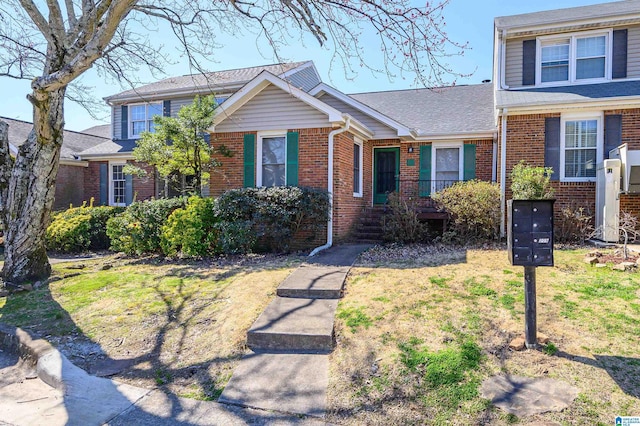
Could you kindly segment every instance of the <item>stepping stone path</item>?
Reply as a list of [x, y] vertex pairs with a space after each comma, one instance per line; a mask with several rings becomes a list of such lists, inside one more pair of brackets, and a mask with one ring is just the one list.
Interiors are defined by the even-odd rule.
[[325, 416], [328, 379], [328, 357], [334, 346], [334, 322], [338, 301], [342, 297], [344, 283], [351, 266], [359, 254], [370, 246], [367, 245], [344, 245], [329, 249], [299, 267], [278, 287], [277, 296], [259, 317], [249, 330], [247, 336], [247, 346], [253, 351], [243, 358], [220, 397], [218, 402], [276, 411], [321, 417]]
[[578, 395], [578, 389], [563, 382], [552, 379], [511, 376], [494, 376], [485, 380], [482, 384], [480, 392], [482, 397], [491, 400], [492, 404], [518, 417], [524, 417], [551, 411], [561, 411], [569, 406]]

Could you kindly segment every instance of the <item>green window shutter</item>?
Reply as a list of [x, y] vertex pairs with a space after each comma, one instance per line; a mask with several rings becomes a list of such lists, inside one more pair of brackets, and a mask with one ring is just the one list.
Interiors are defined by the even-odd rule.
[[244, 187], [255, 187], [255, 134], [245, 134], [244, 137]]
[[103, 206], [109, 204], [108, 186], [109, 188], [108, 175], [108, 164], [102, 162], [99, 166], [99, 204]]
[[463, 180], [466, 181], [471, 180], [476, 178], [476, 144], [464, 144], [464, 161]]
[[299, 140], [299, 132], [287, 132], [286, 151], [286, 185], [291, 186], [298, 186], [298, 162]]
[[425, 197], [430, 196], [431, 182], [431, 172], [432, 150], [432, 145], [424, 145], [420, 147], [420, 158], [419, 181], [419, 196]]

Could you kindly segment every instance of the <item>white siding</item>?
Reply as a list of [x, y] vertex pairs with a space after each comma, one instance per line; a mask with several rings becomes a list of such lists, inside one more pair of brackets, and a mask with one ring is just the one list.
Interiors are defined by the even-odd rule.
[[171, 117], [177, 117], [178, 111], [184, 106], [192, 103], [194, 98], [195, 97], [190, 97], [188, 98], [174, 99], [170, 99], [171, 105], [170, 103]]
[[291, 84], [307, 92], [320, 83], [320, 82], [312, 66], [308, 66], [286, 78]]
[[506, 44], [505, 77], [505, 83], [510, 87], [522, 87], [522, 73], [523, 69], [522, 65], [523, 59], [523, 39], [518, 39], [516, 40], [508, 40]]
[[627, 78], [640, 78], [640, 26], [634, 26], [628, 28], [628, 39], [627, 62]]
[[342, 112], [350, 115], [373, 131], [374, 135], [372, 139], [391, 139], [398, 138], [397, 131], [374, 119], [358, 110], [335, 98], [325, 93], [320, 99], [320, 100], [329, 105]]
[[112, 107], [113, 109], [113, 138], [116, 139], [121, 139], [121, 124], [122, 110], [122, 106], [120, 105], [116, 105]]
[[252, 131], [328, 127], [329, 123], [327, 115], [306, 104], [288, 93], [272, 85], [269, 85], [215, 128], [216, 132]]

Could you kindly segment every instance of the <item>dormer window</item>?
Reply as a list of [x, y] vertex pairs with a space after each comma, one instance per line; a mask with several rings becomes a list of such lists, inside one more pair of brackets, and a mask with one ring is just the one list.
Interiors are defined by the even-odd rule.
[[570, 83], [595, 82], [611, 79], [610, 43], [611, 39], [611, 31], [599, 32], [576, 33], [572, 35], [538, 37], [538, 45], [536, 81], [536, 85], [555, 85], [562, 82]]

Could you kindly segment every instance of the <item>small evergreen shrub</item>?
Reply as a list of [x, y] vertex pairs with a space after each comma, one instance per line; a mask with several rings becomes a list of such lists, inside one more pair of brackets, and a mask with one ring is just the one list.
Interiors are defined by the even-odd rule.
[[514, 166], [510, 175], [511, 183], [512, 196], [514, 200], [546, 199], [553, 198], [554, 190], [551, 185], [551, 176], [553, 172], [552, 168], [548, 167], [536, 167], [528, 165], [522, 160]]
[[72, 208], [53, 214], [51, 222], [46, 231], [46, 244], [48, 249], [68, 253], [75, 253], [90, 250], [103, 250], [109, 248], [109, 240], [106, 233], [106, 224], [108, 219], [121, 212], [123, 208], [105, 206], [93, 207], [92, 200], [88, 206], [84, 204], [79, 207]]
[[218, 217], [222, 227], [229, 227], [235, 223], [236, 229], [243, 230], [251, 229], [252, 232], [241, 232], [245, 237], [254, 239], [254, 243], [248, 240], [242, 241], [240, 236], [234, 236], [235, 240], [226, 240], [235, 248], [247, 247], [251, 243], [254, 249], [260, 249], [280, 252], [289, 250], [294, 237], [298, 233], [302, 231], [309, 231], [313, 238], [316, 232], [325, 226], [328, 218], [328, 192], [313, 189], [294, 187], [269, 187], [267, 188], [248, 188], [231, 190], [224, 193], [218, 198], [216, 208]]
[[173, 256], [179, 253], [186, 257], [200, 257], [217, 252], [218, 235], [219, 231], [216, 227], [217, 221], [214, 210], [215, 199], [211, 198], [205, 198], [194, 196], [189, 198], [184, 208], [178, 208], [171, 213], [162, 227], [161, 246], [164, 254]]
[[132, 254], [154, 253], [161, 251], [161, 243], [162, 227], [171, 213], [175, 210], [186, 205], [186, 198], [169, 198], [136, 202], [130, 205], [120, 214], [113, 217], [107, 221], [107, 234], [111, 241], [111, 250]]
[[500, 190], [498, 184], [482, 181], [473, 180], [457, 183], [436, 193], [432, 194], [432, 198], [443, 208], [451, 214], [453, 223], [448, 232], [448, 237], [462, 242], [477, 240], [496, 239], [499, 235], [501, 213], [500, 208]]
[[428, 227], [426, 223], [420, 221], [418, 217], [417, 204], [414, 199], [401, 199], [398, 193], [394, 192], [388, 195], [388, 204], [391, 210], [390, 214], [383, 217], [383, 239], [390, 242], [409, 243], [421, 242], [427, 237], [428, 231]]

